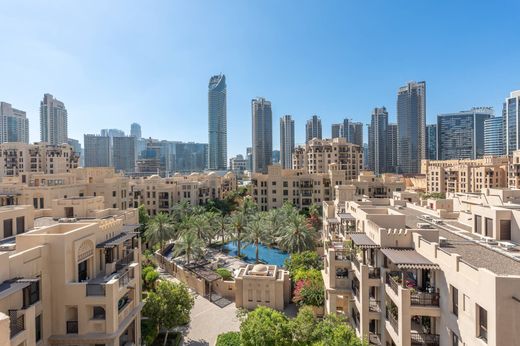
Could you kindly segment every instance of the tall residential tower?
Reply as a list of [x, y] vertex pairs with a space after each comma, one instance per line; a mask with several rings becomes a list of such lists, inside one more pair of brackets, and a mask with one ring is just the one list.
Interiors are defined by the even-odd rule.
[[388, 157], [387, 153], [388, 145], [388, 113], [385, 107], [380, 108], [375, 108], [372, 115], [368, 133], [369, 138], [368, 147], [368, 167], [378, 175], [387, 171], [387, 167]]
[[398, 164], [400, 173], [416, 173], [420, 172], [420, 164], [422, 159], [426, 158], [426, 145], [425, 141], [426, 137], [425, 133], [426, 129], [426, 84], [423, 80], [422, 82], [410, 82], [398, 89], [397, 106], [398, 144]]
[[67, 111], [64, 105], [64, 103], [56, 99], [50, 94], [44, 94], [44, 97], [40, 104], [40, 139], [42, 142], [46, 142], [52, 145], [59, 145], [67, 142], [68, 138], [68, 118]]
[[225, 75], [221, 74], [210, 77], [208, 88], [208, 170], [225, 170], [227, 167], [227, 116], [226, 93], [227, 93]]
[[292, 168], [292, 153], [294, 149], [295, 144], [294, 121], [290, 115], [285, 115], [280, 118], [280, 149], [281, 161], [282, 168], [287, 169]]
[[267, 173], [268, 166], [272, 164], [272, 115], [271, 102], [263, 98], [259, 97], [251, 101], [252, 117], [252, 149], [253, 173]]
[[306, 142], [308, 142], [313, 139], [313, 138], [322, 139], [322, 127], [321, 120], [317, 115], [313, 115], [312, 118], [307, 121], [306, 126]]
[[26, 116], [26, 112], [13, 108], [10, 103], [0, 102], [0, 143], [9, 142], [18, 142], [29, 143], [29, 121]]

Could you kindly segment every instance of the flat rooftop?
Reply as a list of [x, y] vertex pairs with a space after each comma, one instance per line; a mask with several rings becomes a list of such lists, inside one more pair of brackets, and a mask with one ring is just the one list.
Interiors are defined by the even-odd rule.
[[520, 262], [500, 253], [475, 242], [471, 241], [459, 236], [454, 233], [443, 229], [439, 229], [439, 236], [443, 237], [447, 239], [446, 245], [439, 248], [447, 252], [460, 255], [463, 261], [475, 267], [487, 269], [499, 275], [520, 275]]

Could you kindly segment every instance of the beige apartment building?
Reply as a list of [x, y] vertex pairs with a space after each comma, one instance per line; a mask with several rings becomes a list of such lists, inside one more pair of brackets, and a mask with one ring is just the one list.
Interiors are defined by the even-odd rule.
[[[482, 219], [475, 218], [475, 226], [454, 229], [453, 225], [439, 225], [424, 223], [416, 217], [422, 212], [411, 203], [401, 206], [382, 205], [382, 200], [348, 201], [348, 192], [345, 186], [338, 186], [335, 202], [323, 202], [325, 262], [323, 273], [326, 289], [326, 311], [344, 314], [355, 328], [359, 336], [365, 337], [374, 345], [468, 345], [517, 345], [520, 326], [520, 263], [510, 251], [498, 245], [505, 237], [514, 246], [518, 246], [519, 228], [511, 226], [509, 238], [507, 223], [500, 222], [510, 216], [512, 225], [515, 211], [508, 216], [496, 208], [476, 206], [474, 216], [480, 215]], [[483, 237], [482, 230], [487, 222], [492, 228], [486, 233], [495, 243]], [[484, 221], [486, 216], [493, 221]]]
[[260, 210], [266, 211], [275, 208], [279, 208], [288, 201], [298, 208], [307, 208], [314, 204], [334, 200], [334, 185], [350, 185], [353, 189], [353, 198], [360, 199], [364, 197], [377, 198], [386, 198], [391, 197], [394, 191], [404, 191], [405, 185], [401, 176], [393, 174], [385, 174], [381, 176], [375, 176], [373, 172], [363, 171], [353, 180], [347, 180], [345, 172], [338, 169], [337, 164], [331, 163], [327, 173], [308, 173], [300, 169], [282, 169], [280, 165], [269, 165], [267, 174], [253, 173], [251, 181], [251, 193]]
[[186, 201], [194, 205], [206, 204], [211, 199], [222, 198], [228, 192], [237, 189], [237, 181], [234, 173], [229, 172], [224, 175], [219, 175], [214, 172], [206, 173], [193, 173], [189, 175], [177, 175], [167, 178], [162, 178], [156, 175], [144, 178], [129, 178], [109, 167], [94, 167], [92, 168], [76, 168], [67, 173], [48, 174], [44, 173], [22, 173], [17, 176], [9, 177], [3, 177], [0, 182], [0, 206], [11, 205], [31, 205], [36, 209], [50, 209], [53, 200], [62, 198], [91, 196], [92, 197], [103, 197], [105, 208], [115, 208], [124, 210], [130, 207], [137, 207], [143, 203], [151, 215], [155, 215], [161, 211], [168, 211], [175, 203]]
[[31, 205], [36, 209], [48, 209], [54, 199], [89, 196], [100, 196], [104, 198], [105, 208], [116, 208], [124, 210], [130, 206], [130, 197], [128, 192], [129, 178], [115, 172], [113, 168], [77, 168], [68, 173], [57, 173], [53, 174], [41, 173], [22, 173], [18, 176], [8, 177], [3, 177], [0, 182], [0, 205]]
[[328, 173], [330, 164], [336, 164], [338, 170], [344, 173], [344, 179], [349, 180], [356, 179], [363, 168], [362, 148], [358, 145], [347, 142], [345, 138], [323, 139], [314, 138], [308, 141], [306, 145], [294, 149], [293, 156], [293, 169], [302, 170], [306, 173], [312, 174], [321, 173]]
[[443, 161], [439, 160], [422, 160], [421, 165], [421, 173], [426, 176], [426, 192], [431, 193], [470, 192], [478, 192], [482, 189], [487, 188], [502, 188], [508, 186], [508, 170], [509, 160], [507, 156], [501, 157], [485, 156], [481, 159], [469, 160], [447, 160]]
[[11, 176], [17, 176], [23, 173], [37, 172], [50, 174], [70, 172], [70, 170], [78, 167], [79, 157], [79, 153], [75, 153], [70, 145], [65, 143], [60, 145], [50, 145], [44, 142], [29, 144], [17, 142], [6, 142], [0, 144], [0, 177]]
[[[102, 197], [77, 197], [53, 201], [53, 209], [48, 209], [33, 221], [34, 209], [30, 206], [10, 206], [0, 207], [0, 214], [3, 220], [24, 218], [25, 230], [0, 242], [0, 345], [131, 345], [140, 344], [140, 312], [142, 308], [140, 274], [140, 242], [136, 232], [138, 217], [137, 209], [122, 210], [106, 208]], [[60, 223], [56, 218], [74, 215], [74, 219], [62, 219]]]
[[229, 172], [223, 175], [219, 175], [215, 172], [207, 173], [192, 173], [189, 175], [182, 175], [177, 173], [172, 177], [162, 178], [157, 175], [133, 179], [129, 182], [129, 188], [131, 199], [131, 205], [136, 208], [140, 205], [143, 204], [150, 215], [155, 215], [160, 212], [168, 212], [176, 204], [182, 202], [188, 202], [193, 205], [201, 205], [206, 203], [213, 199], [220, 199], [224, 197], [226, 193], [236, 190], [237, 186], [237, 181], [235, 173]]

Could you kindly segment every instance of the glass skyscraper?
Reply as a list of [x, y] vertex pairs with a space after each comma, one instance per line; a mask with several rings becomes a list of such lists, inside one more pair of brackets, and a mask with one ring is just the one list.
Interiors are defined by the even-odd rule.
[[471, 110], [439, 115], [437, 121], [437, 156], [439, 160], [464, 159], [474, 159], [481, 158], [484, 154], [484, 121], [494, 116], [493, 108], [487, 107], [482, 107], [480, 108], [472, 108]]
[[60, 145], [67, 142], [68, 138], [68, 114], [63, 102], [59, 101], [50, 94], [44, 94], [44, 98], [40, 103], [40, 141], [55, 145]]
[[520, 99], [520, 89], [519, 91], [510, 92], [510, 97], [506, 98], [505, 103], [505, 144], [506, 146], [505, 151], [507, 155], [512, 155], [513, 151], [520, 149], [519, 132], [518, 130], [520, 125], [519, 107]]
[[313, 139], [313, 138], [322, 139], [322, 127], [321, 120], [317, 115], [313, 115], [312, 118], [307, 121], [306, 126], [306, 142], [308, 142]]
[[227, 166], [227, 110], [226, 95], [227, 91], [226, 84], [225, 75], [221, 74], [210, 77], [208, 88], [208, 170], [226, 170]]
[[426, 158], [430, 160], [437, 160], [437, 125], [435, 124], [430, 124], [426, 126]]
[[371, 117], [371, 122], [368, 131], [369, 140], [368, 141], [368, 168], [376, 173], [374, 174], [379, 174], [387, 172], [388, 154], [387, 156], [388, 140], [388, 113], [385, 107], [380, 108], [375, 108]]
[[398, 90], [397, 105], [398, 147], [398, 164], [400, 173], [416, 173], [420, 172], [420, 161], [426, 157], [425, 133], [426, 129], [426, 84], [423, 80], [422, 82], [410, 82]]
[[294, 149], [295, 145], [294, 121], [290, 115], [285, 115], [280, 118], [280, 161], [282, 168], [288, 169], [292, 168], [292, 153]]
[[252, 154], [253, 172], [258, 173], [267, 173], [268, 166], [272, 164], [272, 115], [271, 102], [263, 98], [257, 98], [252, 100], [251, 104], [252, 110]]
[[487, 155], [500, 156], [504, 155], [505, 151], [504, 140], [504, 117], [495, 117], [484, 120], [484, 154]]

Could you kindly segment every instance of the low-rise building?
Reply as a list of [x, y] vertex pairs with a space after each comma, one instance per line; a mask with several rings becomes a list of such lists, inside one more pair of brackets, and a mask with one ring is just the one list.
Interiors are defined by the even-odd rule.
[[[422, 209], [409, 203], [404, 206], [379, 205], [373, 201], [346, 201], [345, 187], [338, 187], [335, 202], [324, 202], [324, 230], [325, 264], [323, 274], [326, 290], [326, 311], [339, 313], [347, 317], [359, 335], [368, 339], [371, 344], [407, 346], [420, 345], [514, 345], [517, 341], [518, 321], [513, 317], [519, 310], [520, 274], [520, 263], [513, 253], [509, 253], [500, 246], [483, 240], [486, 224], [491, 225], [486, 234], [499, 244], [503, 235], [509, 236], [509, 229], [506, 220], [509, 216], [498, 208], [476, 206], [474, 215], [480, 215], [482, 219], [475, 218], [475, 225], [469, 228], [456, 222], [443, 226], [421, 220]], [[511, 227], [511, 246], [516, 246], [520, 230], [516, 227]]]
[[[84, 344], [127, 345], [140, 343], [140, 313], [143, 305], [141, 298], [140, 245], [138, 234], [133, 231], [137, 228], [138, 216], [137, 210], [100, 209], [94, 212], [90, 207], [101, 207], [105, 204], [100, 198], [69, 198], [56, 201], [47, 216], [37, 218], [32, 229], [32, 221], [26, 219], [24, 232], [0, 243], [0, 345], [79, 345]], [[0, 207], [0, 213], [5, 219], [19, 219], [20, 207]], [[76, 218], [57, 222], [53, 218], [69, 214], [70, 209]], [[31, 206], [24, 207], [29, 219]]]
[[290, 303], [291, 295], [291, 283], [289, 273], [275, 265], [254, 264], [248, 264], [245, 268], [241, 268], [235, 278], [235, 303], [238, 308], [244, 308], [252, 310], [258, 306], [266, 306], [278, 310], [283, 311], [286, 305]]

